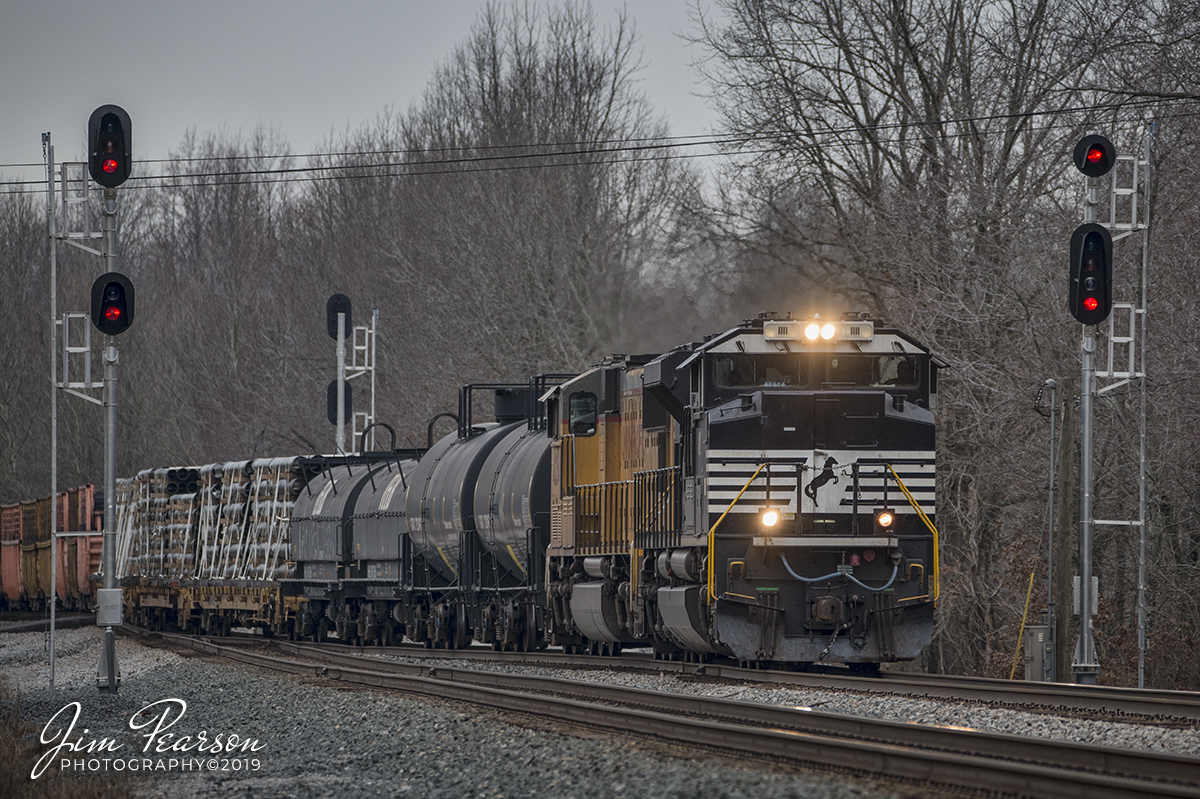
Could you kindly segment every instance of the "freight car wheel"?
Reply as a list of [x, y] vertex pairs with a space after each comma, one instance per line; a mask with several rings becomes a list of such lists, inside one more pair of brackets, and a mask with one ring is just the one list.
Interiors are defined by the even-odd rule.
[[467, 608], [463, 605], [459, 604], [455, 605], [454, 622], [454, 627], [451, 640], [448, 648], [457, 649], [465, 649], [470, 645], [472, 638], [472, 628], [468, 625], [467, 616]]
[[531, 652], [538, 649], [539, 639], [536, 628], [528, 612], [523, 617], [523, 626], [520, 647], [523, 651]]

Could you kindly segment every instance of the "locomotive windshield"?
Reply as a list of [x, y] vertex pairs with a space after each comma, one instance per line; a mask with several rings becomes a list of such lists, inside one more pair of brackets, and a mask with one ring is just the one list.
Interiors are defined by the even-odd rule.
[[719, 355], [714, 360], [716, 386], [724, 388], [777, 387], [807, 386], [808, 382], [808, 360], [798, 354], [784, 354], [761, 354], [757, 355], [741, 354]]
[[816, 382], [858, 387], [882, 387], [915, 388], [919, 383], [918, 359], [914, 356], [902, 354], [872, 355], [851, 353], [822, 355], [814, 355], [811, 362], [807, 356], [791, 353], [769, 354], [720, 354], [713, 359], [714, 381], [718, 388], [809, 387], [811, 375]]
[[881, 355], [836, 354], [829, 356], [826, 382], [831, 383], [868, 387], [899, 387], [912, 388], [918, 385], [918, 375], [917, 360], [914, 356], [904, 355]]

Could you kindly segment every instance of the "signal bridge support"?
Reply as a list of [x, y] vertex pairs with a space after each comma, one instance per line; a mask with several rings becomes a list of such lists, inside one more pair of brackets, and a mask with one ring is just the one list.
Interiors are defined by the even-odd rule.
[[351, 446], [356, 454], [362, 445], [360, 438], [362, 432], [371, 428], [369, 447], [374, 448], [374, 430], [371, 426], [376, 422], [375, 404], [376, 374], [375, 370], [376, 336], [378, 313], [377, 307], [373, 312], [370, 326], [358, 326], [353, 329], [351, 352], [350, 372], [345, 378], [349, 380], [368, 375], [370, 387], [370, 401], [369, 410], [353, 412], [351, 423]]
[[[336, 344], [337, 375], [329, 385], [327, 399], [327, 417], [335, 427], [335, 454], [357, 454], [363, 445], [359, 438], [362, 431], [371, 430], [370, 442], [365, 446], [374, 447], [376, 338], [378, 315], [378, 309], [373, 309], [370, 326], [352, 326], [352, 302], [345, 294], [333, 294], [327, 301], [327, 331]], [[370, 396], [369, 411], [354, 411], [349, 381], [369, 374]], [[347, 447], [345, 424], [350, 424], [350, 441]], [[346, 361], [348, 343], [350, 347], [350, 363]]]
[[[1079, 608], [1082, 612], [1080, 640], [1076, 650], [1075, 671], [1079, 682], [1094, 681], [1095, 656], [1091, 638], [1091, 616], [1096, 613], [1091, 591], [1081, 588], [1090, 584], [1090, 550], [1092, 526], [1111, 526], [1137, 529], [1139, 537], [1137, 611], [1138, 661], [1138, 687], [1145, 686], [1146, 620], [1146, 483], [1147, 417], [1145, 356], [1149, 274], [1149, 243], [1152, 158], [1155, 130], [1153, 124], [1146, 134], [1142, 155], [1118, 155], [1110, 177], [1106, 219], [1096, 219], [1102, 207], [1094, 178], [1089, 180], [1084, 222], [1098, 222], [1110, 231], [1114, 243], [1135, 236], [1141, 245], [1134, 297], [1112, 304], [1112, 311], [1103, 324], [1084, 327], [1082, 347], [1084, 367], [1083, 403], [1081, 407], [1085, 456], [1081, 468], [1081, 480], [1085, 469], [1089, 480], [1080, 487], [1084, 493], [1081, 519]], [[1138, 466], [1138, 513], [1136, 519], [1094, 519], [1090, 480], [1091, 400], [1125, 387], [1128, 393], [1137, 393], [1140, 406], [1136, 459]], [[1097, 335], [1103, 333], [1104, 347], [1097, 347]], [[1092, 371], [1093, 357], [1100, 361]], [[1134, 453], [1129, 453], [1128, 461], [1134, 460]]]
[[[46, 163], [50, 317], [49, 340], [51, 396], [50, 419], [50, 497], [57, 497], [58, 468], [57, 455], [58, 425], [58, 394], [60, 390], [101, 406], [104, 401], [90, 392], [102, 388], [104, 384], [91, 378], [91, 340], [87, 314], [65, 313], [59, 318], [57, 298], [57, 245], [61, 242], [96, 256], [103, 256], [103, 252], [88, 244], [104, 238], [104, 232], [92, 230], [87, 164], [83, 162], [66, 162], [58, 165], [57, 174], [60, 190], [56, 193], [56, 165], [51, 133], [42, 134], [43, 151]], [[52, 600], [49, 648], [49, 686], [55, 688], [56, 637], [56, 604]], [[82, 379], [71, 380], [71, 363], [82, 358]], [[83, 321], [82, 344], [71, 333], [71, 323]], [[58, 529], [58, 514], [53, 514], [52, 539], [62, 531]], [[59, 375], [60, 340], [63, 360], [61, 381]], [[51, 595], [55, 596], [56, 586], [52, 586]], [[52, 584], [56, 576], [52, 568]]]
[[[134, 317], [133, 285], [122, 275], [116, 274], [118, 197], [116, 189], [128, 179], [132, 165], [131, 126], [128, 114], [116, 105], [103, 105], [93, 112], [88, 124], [89, 163], [64, 163], [61, 167], [61, 210], [56, 203], [54, 150], [49, 132], [42, 135], [47, 181], [47, 217], [49, 248], [51, 423], [51, 498], [57, 497], [58, 390], [62, 390], [104, 407], [105, 471], [105, 503], [101, 575], [103, 588], [97, 588], [97, 624], [104, 629], [104, 640], [97, 669], [97, 685], [101, 693], [117, 693], [120, 679], [115, 653], [114, 628], [121, 624], [122, 602], [117, 580], [115, 514], [116, 366], [119, 359], [114, 337], [129, 327]], [[106, 273], [93, 285], [91, 322], [106, 335], [103, 348], [104, 380], [100, 384], [91, 380], [91, 332], [85, 325], [81, 344], [71, 336], [71, 323], [89, 315], [67, 313], [59, 321], [57, 303], [57, 246], [60, 241], [102, 258]], [[101, 231], [91, 231], [91, 189], [88, 177], [104, 188]], [[49, 683], [55, 687], [55, 576], [52, 568]], [[71, 380], [71, 359], [83, 358], [83, 380]], [[50, 538], [55, 542], [60, 533], [56, 512]], [[58, 364], [61, 338], [63, 370], [60, 382]], [[96, 399], [90, 391], [103, 387], [103, 399]], [[87, 243], [99, 239], [100, 250]]]

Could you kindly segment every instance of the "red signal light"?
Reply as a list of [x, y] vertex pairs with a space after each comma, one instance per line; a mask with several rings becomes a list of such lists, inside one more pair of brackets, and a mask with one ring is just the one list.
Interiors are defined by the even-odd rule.
[[1090, 311], [1094, 311], [1098, 308], [1099, 304], [1097, 298], [1088, 296], [1083, 301], [1083, 305], [1086, 310]]
[[120, 307], [110, 306], [104, 309], [104, 316], [107, 320], [115, 322], [120, 319], [121, 313]]
[[1085, 137], [1078, 142], [1072, 152], [1073, 161], [1078, 170], [1088, 177], [1100, 177], [1109, 172], [1116, 164], [1117, 157], [1115, 148], [1107, 138], [1098, 134], [1092, 134]]
[[104, 172], [111, 174], [116, 172], [120, 166], [116, 159], [109, 158], [104, 160], [102, 163], [102, 168]]

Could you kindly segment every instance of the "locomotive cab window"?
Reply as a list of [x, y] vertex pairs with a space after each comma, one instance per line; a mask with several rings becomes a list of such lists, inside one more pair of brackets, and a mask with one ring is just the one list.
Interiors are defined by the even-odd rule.
[[595, 435], [597, 431], [597, 400], [595, 394], [588, 392], [579, 392], [571, 395], [569, 399], [569, 432], [576, 436], [586, 437]]
[[911, 356], [897, 355], [889, 355], [878, 358], [878, 379], [876, 385], [903, 388], [912, 388], [918, 386], [918, 370], [916, 358]]
[[827, 382], [847, 386], [871, 386], [876, 384], [878, 372], [878, 357], [852, 354], [835, 354], [828, 358]]
[[808, 382], [807, 360], [796, 354], [768, 354], [762, 355], [732, 354], [717, 356], [713, 362], [715, 384], [720, 388], [785, 387], [805, 386]]
[[919, 383], [919, 375], [917, 358], [909, 355], [881, 355], [836, 354], [829, 358], [826, 383], [860, 387], [882, 387], [915, 388]]

